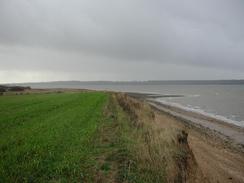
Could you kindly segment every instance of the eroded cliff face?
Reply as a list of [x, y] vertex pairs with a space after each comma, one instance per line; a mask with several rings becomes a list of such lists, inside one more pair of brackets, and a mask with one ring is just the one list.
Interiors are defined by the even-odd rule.
[[236, 143], [226, 139], [222, 137], [222, 134], [216, 133], [218, 132], [203, 127], [194, 125], [194, 123], [190, 123], [183, 120], [178, 117], [175, 117], [168, 113], [168, 112], [154, 106], [152, 106], [155, 112], [155, 120], [159, 128], [169, 128], [170, 126], [174, 129], [183, 130], [188, 133], [187, 142], [190, 151], [188, 154], [192, 153], [194, 158], [195, 159], [188, 158], [188, 169], [187, 171], [189, 175], [187, 181], [198, 182], [215, 182], [228, 183], [232, 182], [239, 183], [244, 183], [244, 152], [242, 146], [236, 146]]
[[134, 127], [139, 130], [143, 131], [142, 136], [141, 147], [137, 148], [138, 157], [138, 161], [142, 162], [146, 161], [145, 164], [155, 171], [165, 171], [165, 182], [208, 182], [207, 179], [203, 178], [203, 175], [198, 165], [190, 147], [188, 143], [188, 134], [184, 128], [180, 128], [172, 125], [169, 121], [169, 117], [162, 116], [145, 103], [136, 99], [130, 97], [124, 94], [115, 94], [117, 102], [130, 117]]

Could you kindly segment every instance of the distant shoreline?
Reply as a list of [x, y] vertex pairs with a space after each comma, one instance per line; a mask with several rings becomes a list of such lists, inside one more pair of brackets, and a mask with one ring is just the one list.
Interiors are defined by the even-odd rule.
[[2, 85], [13, 85], [26, 86], [30, 86], [33, 88], [39, 87], [40, 88], [59, 88], [59, 87], [63, 88], [71, 86], [94, 85], [244, 85], [244, 79], [228, 79], [230, 80], [224, 79], [226, 80], [158, 80], [138, 81], [57, 81], [39, 82], [35, 82], [15, 83], [6, 83]]

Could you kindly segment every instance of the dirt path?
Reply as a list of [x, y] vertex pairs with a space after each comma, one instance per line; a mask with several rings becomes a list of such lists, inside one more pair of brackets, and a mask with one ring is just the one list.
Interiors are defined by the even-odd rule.
[[165, 113], [160, 112], [156, 112], [156, 123], [163, 128], [176, 128], [185, 130], [188, 134], [188, 142], [196, 160], [197, 164], [201, 171], [200, 178], [199, 176], [198, 182], [212, 182], [227, 183], [231, 182], [240, 183], [244, 182], [244, 153], [230, 148], [229, 144], [226, 144], [217, 137], [212, 134], [210, 135], [206, 134], [206, 131], [192, 127], [186, 125], [178, 119], [175, 118]]

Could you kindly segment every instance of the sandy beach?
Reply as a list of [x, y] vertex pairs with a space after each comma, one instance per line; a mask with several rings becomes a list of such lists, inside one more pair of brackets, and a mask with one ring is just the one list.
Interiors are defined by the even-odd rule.
[[[244, 147], [244, 128], [237, 126], [233, 124], [222, 121], [219, 119], [215, 118], [195, 112], [185, 110], [179, 107], [174, 106], [162, 103], [157, 101], [156, 98], [162, 97], [166, 97], [166, 96], [157, 95], [153, 94], [133, 93], [129, 93], [127, 94], [131, 96], [137, 98], [141, 100], [145, 100], [148, 103], [153, 107], [159, 110], [169, 114], [177, 118], [183, 122], [188, 125], [193, 125], [194, 127], [201, 128], [211, 133], [214, 133], [223, 140], [231, 143], [235, 146], [237, 146], [241, 149], [243, 149]], [[171, 96], [170, 94], [170, 97], [178, 97], [173, 95]]]
[[170, 128], [174, 128], [184, 130], [188, 133], [188, 142], [189, 146], [192, 151], [198, 166], [202, 173], [203, 179], [200, 179], [199, 182], [220, 182], [244, 182], [244, 129], [228, 123], [199, 114], [191, 112], [175, 107], [165, 105], [160, 103], [155, 100], [158, 96], [153, 96], [150, 94], [132, 93], [128, 93], [130, 96], [148, 103], [155, 110], [156, 116], [156, 120], [159, 126]]

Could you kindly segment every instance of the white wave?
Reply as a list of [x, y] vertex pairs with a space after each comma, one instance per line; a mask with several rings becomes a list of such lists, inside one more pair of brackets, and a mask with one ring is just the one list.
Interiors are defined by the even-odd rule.
[[220, 115], [207, 112], [202, 109], [198, 106], [193, 107], [185, 106], [181, 104], [172, 102], [168, 102], [164, 100], [160, 99], [156, 99], [156, 101], [157, 101], [165, 105], [166, 105], [179, 108], [186, 111], [197, 113], [203, 115], [207, 117], [210, 117], [227, 123], [236, 125], [237, 126], [244, 127], [244, 121], [238, 121], [231, 119], [228, 118], [224, 116]]

